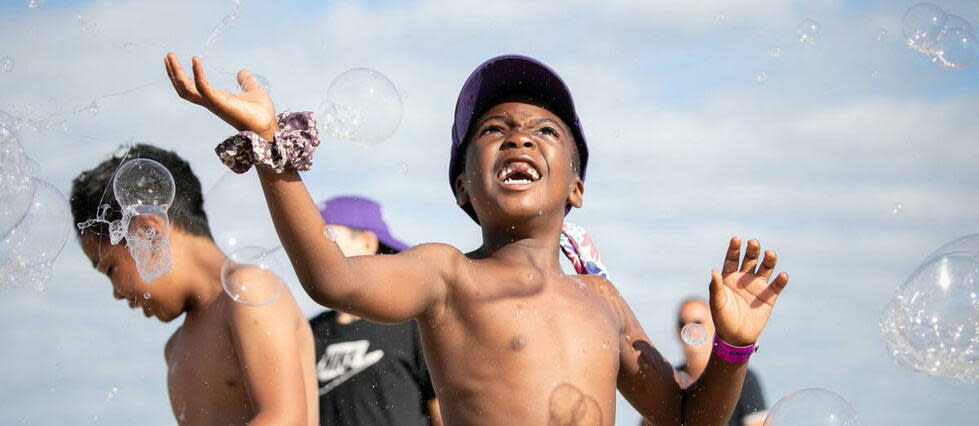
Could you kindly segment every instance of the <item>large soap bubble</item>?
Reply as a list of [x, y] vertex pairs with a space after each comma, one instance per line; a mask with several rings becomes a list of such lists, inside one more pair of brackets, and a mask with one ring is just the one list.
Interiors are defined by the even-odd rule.
[[170, 269], [171, 261], [169, 246], [169, 222], [167, 211], [175, 196], [175, 185], [172, 175], [162, 164], [150, 159], [138, 158], [127, 161], [116, 171], [113, 181], [113, 190], [122, 214], [122, 220], [110, 224], [110, 239], [113, 244], [117, 243], [125, 236], [128, 248], [143, 280], [150, 282], [166, 273]]
[[326, 99], [318, 112], [320, 124], [324, 134], [337, 139], [348, 140], [359, 144], [368, 145], [377, 144], [389, 138], [400, 124], [402, 115], [402, 103], [400, 95], [392, 82], [382, 74], [369, 68], [353, 68], [341, 74], [333, 80], [326, 93]]
[[881, 324], [882, 335], [893, 358], [902, 366], [934, 376], [955, 378], [970, 383], [979, 382], [979, 295], [979, 253], [968, 251], [951, 251], [931, 257], [915, 271], [898, 289], [895, 296], [885, 309]]
[[230, 254], [221, 269], [221, 279], [224, 290], [233, 301], [252, 306], [259, 306], [271, 304], [278, 300], [284, 286], [281, 277], [284, 270], [272, 251], [259, 247], [248, 246], [239, 248]]
[[29, 207], [24, 214], [0, 240], [0, 287], [4, 288], [32, 286], [38, 289], [43, 289], [44, 283], [50, 278], [51, 266], [62, 250], [70, 232], [71, 218], [66, 197], [55, 187], [42, 179], [31, 177], [24, 193], [18, 196], [30, 195]]
[[817, 388], [809, 388], [790, 393], [778, 401], [770, 411], [764, 423], [765, 426], [856, 426], [860, 424], [857, 418], [857, 413], [844, 398], [835, 393], [828, 390]]

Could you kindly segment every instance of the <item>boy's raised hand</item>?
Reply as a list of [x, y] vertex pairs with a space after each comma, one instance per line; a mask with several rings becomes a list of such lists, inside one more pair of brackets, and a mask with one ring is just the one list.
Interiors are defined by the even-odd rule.
[[721, 273], [715, 270], [711, 270], [710, 299], [711, 312], [718, 336], [730, 345], [745, 346], [755, 343], [769, 318], [777, 298], [788, 282], [788, 274], [781, 272], [769, 283], [777, 261], [775, 252], [766, 250], [759, 266], [758, 264], [761, 248], [758, 241], [752, 239], [748, 242], [743, 262], [741, 258], [741, 239], [734, 236], [730, 241]]
[[176, 91], [181, 98], [206, 108], [239, 131], [251, 130], [268, 140], [277, 128], [275, 110], [270, 98], [247, 69], [238, 73], [237, 78], [239, 85], [243, 89], [243, 93], [233, 93], [210, 86], [204, 73], [201, 59], [197, 57], [192, 58], [194, 77], [193, 84], [188, 78], [181, 67], [177, 55], [169, 51], [164, 60], [167, 73]]

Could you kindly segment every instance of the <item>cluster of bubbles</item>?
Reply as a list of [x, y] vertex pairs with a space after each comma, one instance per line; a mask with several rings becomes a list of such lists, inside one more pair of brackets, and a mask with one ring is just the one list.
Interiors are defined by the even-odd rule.
[[223, 265], [221, 271], [221, 281], [225, 292], [233, 301], [250, 306], [261, 306], [271, 304], [278, 300], [285, 286], [281, 278], [285, 269], [275, 254], [277, 250], [268, 250], [261, 247], [251, 246], [245, 246], [232, 251]]
[[372, 145], [382, 142], [391, 136], [400, 124], [403, 110], [401, 96], [393, 83], [385, 76], [379, 72], [368, 68], [353, 68], [342, 73], [333, 80], [326, 93], [326, 99], [319, 108], [318, 115], [322, 133], [331, 138], [350, 141], [363, 145]]
[[707, 336], [707, 329], [698, 323], [692, 322], [687, 324], [681, 329], [680, 334], [681, 339], [686, 345], [697, 346], [703, 345], [711, 336]]
[[909, 8], [903, 18], [903, 32], [906, 39], [907, 46], [929, 57], [932, 62], [943, 67], [957, 69], [969, 66], [976, 58], [979, 48], [973, 28], [968, 21], [957, 15], [947, 14], [938, 6], [928, 3], [919, 3]]
[[31, 287], [41, 290], [50, 278], [53, 263], [61, 252], [70, 233], [71, 218], [66, 198], [56, 187], [35, 175], [39, 167], [24, 151], [15, 132], [0, 123], [0, 288]]
[[118, 244], [125, 238], [127, 247], [142, 279], [149, 283], [168, 272], [172, 264], [169, 243], [170, 224], [167, 212], [175, 197], [175, 185], [172, 175], [166, 167], [152, 159], [136, 158], [124, 162], [114, 174], [112, 186], [122, 217], [111, 222], [105, 219], [105, 215], [109, 208], [109, 204], [103, 204], [94, 218], [78, 224], [79, 229], [84, 229], [98, 222], [108, 223], [110, 244]]
[[883, 337], [892, 356], [899, 365], [934, 376], [954, 378], [969, 383], [979, 382], [979, 234], [972, 234], [947, 243], [932, 253], [908, 278], [897, 290], [894, 297], [886, 307], [880, 324]]
[[844, 398], [829, 390], [818, 388], [810, 388], [793, 392], [783, 397], [773, 406], [764, 422], [764, 426], [860, 426], [856, 412]]

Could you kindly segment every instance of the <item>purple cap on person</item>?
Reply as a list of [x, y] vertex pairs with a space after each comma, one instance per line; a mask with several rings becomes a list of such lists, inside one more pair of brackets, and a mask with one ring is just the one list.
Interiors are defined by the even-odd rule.
[[407, 249], [408, 245], [398, 240], [391, 235], [387, 225], [382, 218], [381, 207], [377, 202], [366, 198], [354, 196], [338, 196], [323, 202], [320, 207], [320, 213], [326, 223], [332, 225], [340, 225], [355, 229], [369, 231], [376, 235], [380, 242], [395, 250], [400, 251]]
[[[457, 101], [452, 129], [452, 142], [449, 167], [449, 185], [454, 190], [456, 177], [463, 172], [464, 165], [462, 159], [465, 149], [465, 142], [474, 120], [494, 105], [499, 100], [508, 96], [519, 95], [526, 96], [543, 103], [569, 127], [577, 144], [580, 160], [580, 177], [584, 179], [588, 156], [588, 151], [585, 138], [569, 89], [555, 71], [538, 60], [523, 55], [501, 55], [488, 60], [476, 68], [464, 84]], [[470, 204], [461, 206], [471, 218], [478, 223], [475, 212]]]

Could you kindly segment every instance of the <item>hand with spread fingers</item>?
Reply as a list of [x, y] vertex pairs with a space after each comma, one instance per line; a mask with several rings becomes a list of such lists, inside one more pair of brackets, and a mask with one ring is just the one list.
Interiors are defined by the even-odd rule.
[[748, 242], [743, 261], [741, 257], [741, 239], [734, 236], [730, 241], [721, 273], [715, 270], [711, 270], [710, 299], [710, 306], [717, 335], [720, 339], [729, 344], [739, 346], [746, 346], [755, 343], [767, 323], [777, 298], [788, 283], [788, 276], [784, 271], [771, 280], [777, 259], [774, 251], [765, 251], [759, 266], [760, 243], [754, 239]]
[[239, 131], [250, 130], [269, 141], [278, 127], [274, 107], [270, 98], [248, 70], [243, 70], [238, 73], [237, 82], [244, 92], [234, 93], [211, 87], [204, 74], [202, 60], [196, 56], [192, 58], [194, 81], [190, 81], [181, 67], [177, 55], [171, 52], [165, 56], [165, 68], [176, 91], [181, 98], [206, 108]]

